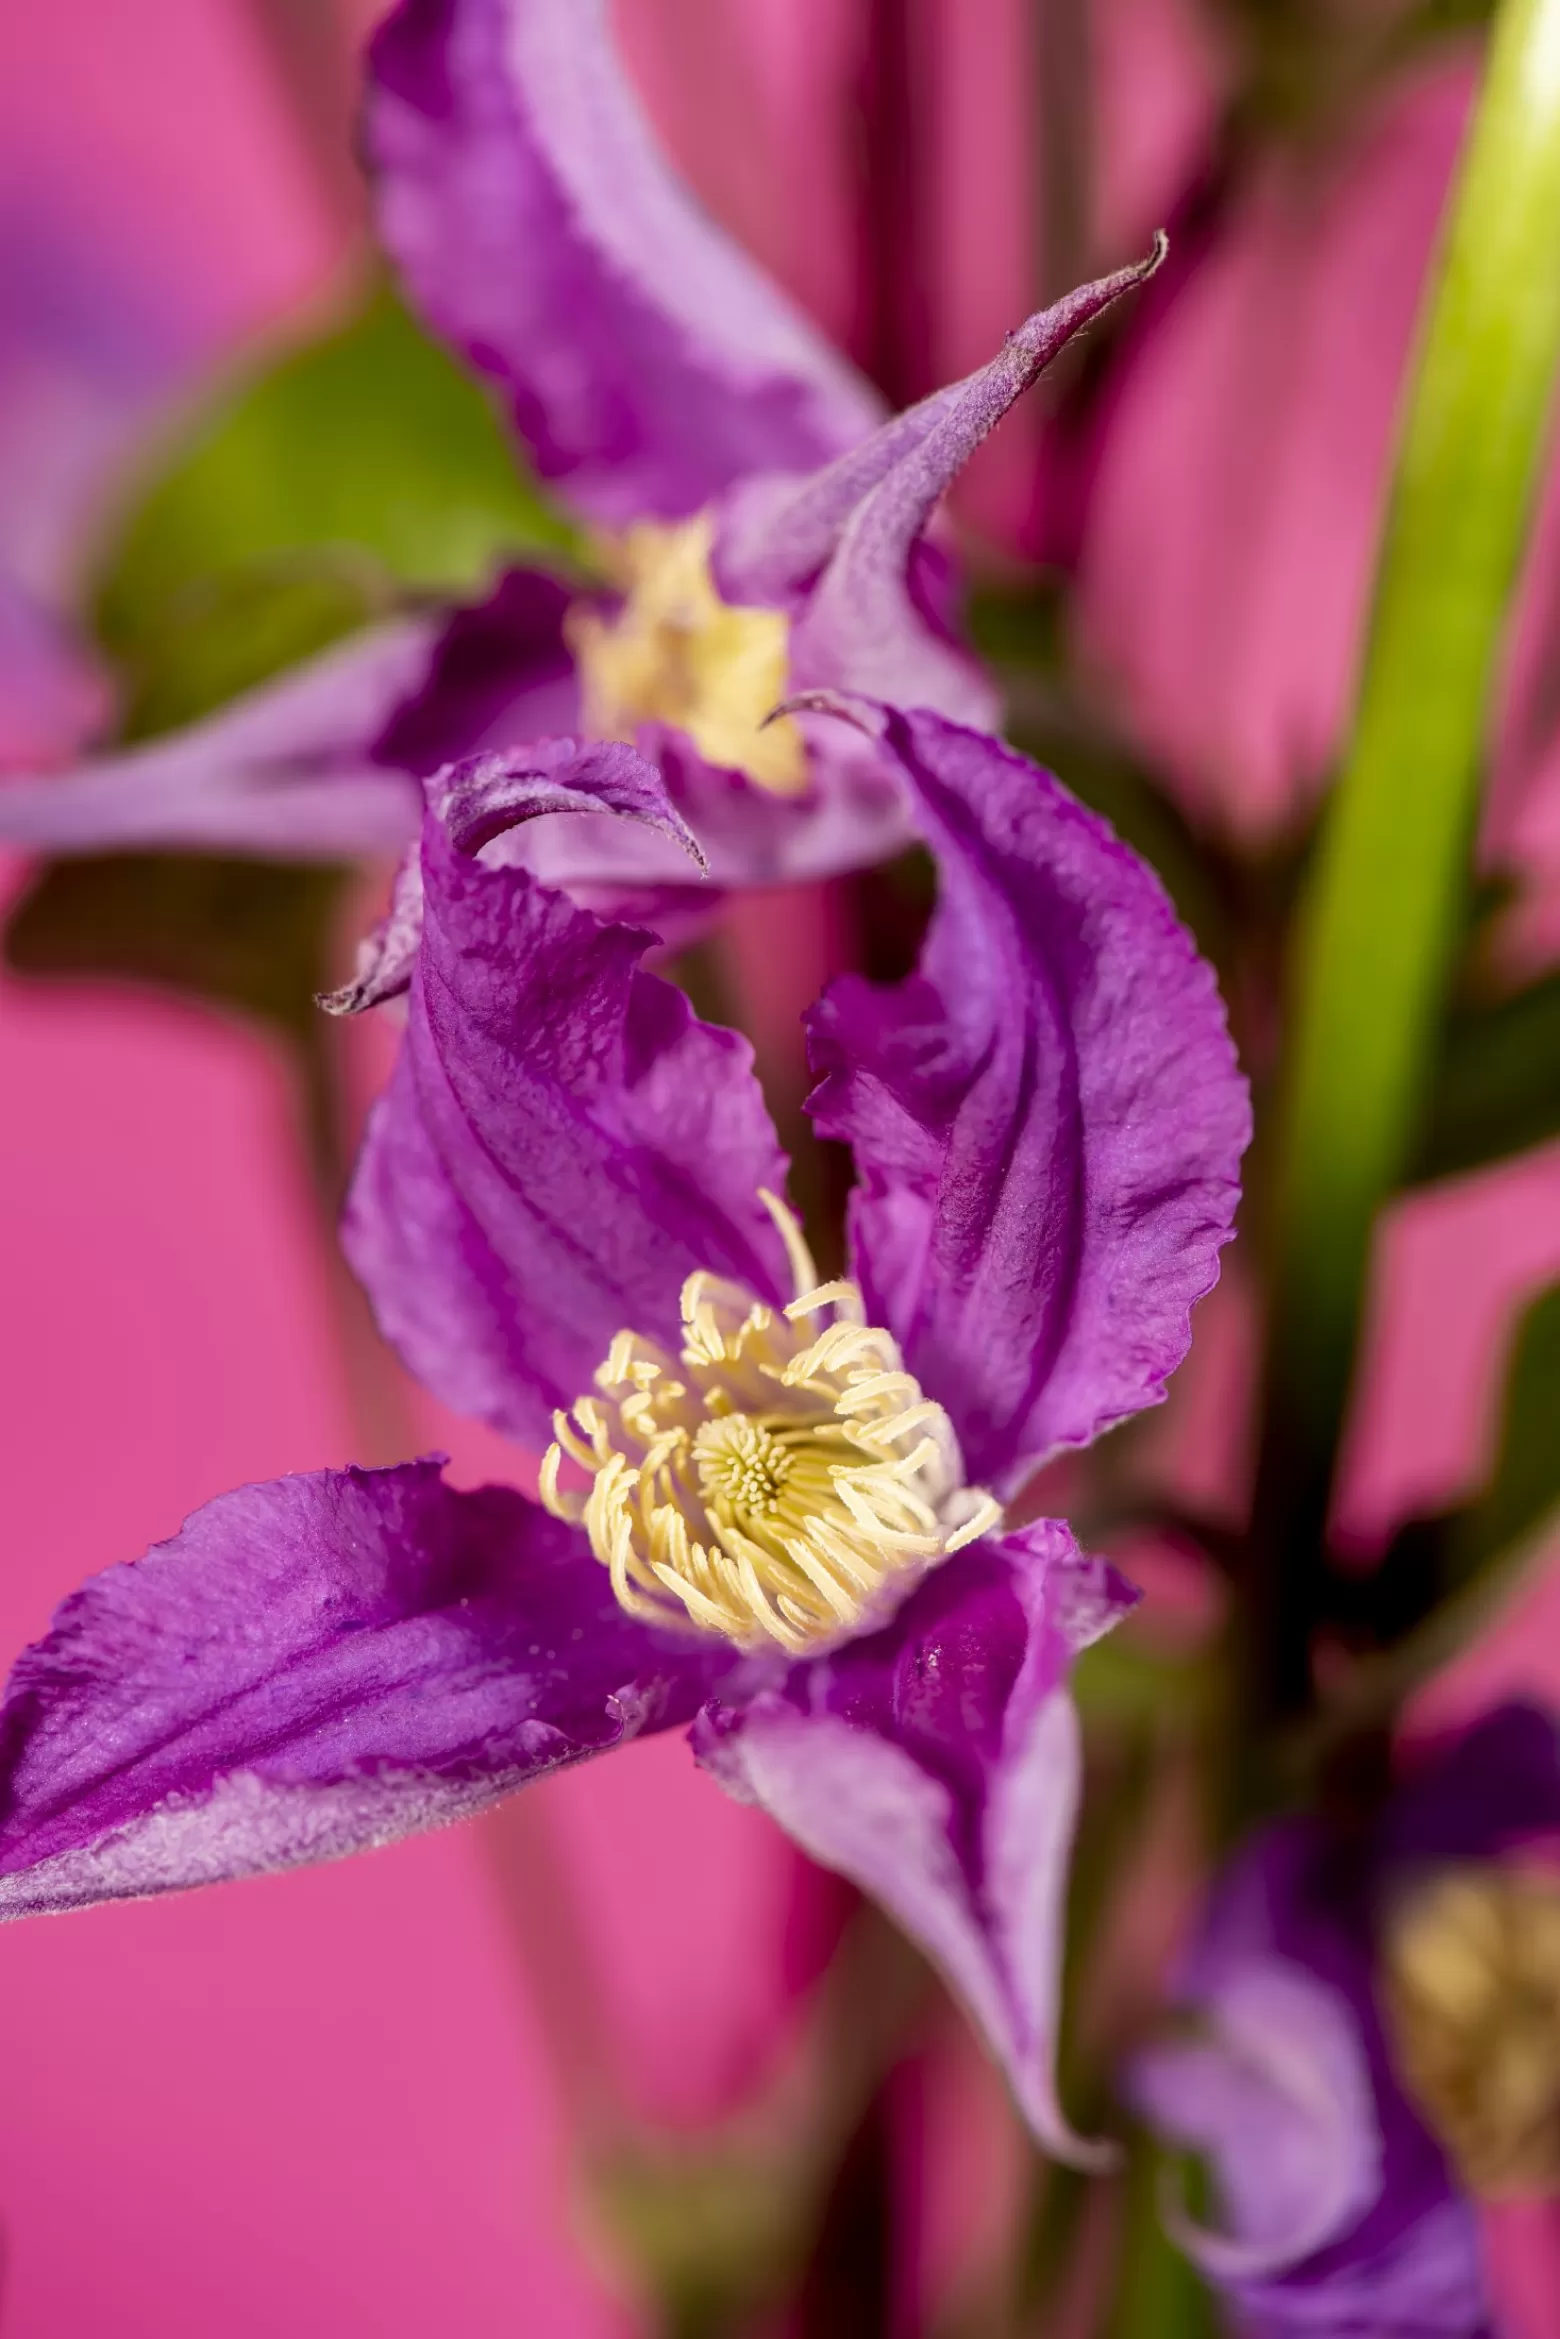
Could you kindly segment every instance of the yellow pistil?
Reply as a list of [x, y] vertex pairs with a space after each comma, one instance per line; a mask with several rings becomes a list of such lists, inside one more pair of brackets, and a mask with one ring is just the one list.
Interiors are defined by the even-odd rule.
[[1492, 1865], [1444, 1870], [1406, 1899], [1389, 1925], [1385, 1945], [1382, 1997], [1398, 2066], [1409, 2091], [1472, 2191], [1484, 2197], [1560, 2191], [1560, 1878]]
[[[966, 1487], [957, 1440], [944, 1409], [924, 1396], [888, 1331], [867, 1325], [859, 1291], [847, 1281], [820, 1285], [796, 1221], [781, 1202], [762, 1195], [786, 1242], [798, 1295], [781, 1311], [710, 1272], [691, 1275], [682, 1292], [683, 1344], [678, 1358], [631, 1330], [618, 1334], [595, 1377], [596, 1391], [554, 1418], [556, 1437], [541, 1472], [541, 1499], [558, 1515], [582, 1523], [624, 1609], [648, 1621], [692, 1624], [750, 1650], [770, 1643], [797, 1654], [859, 1631], [918, 1575], [1000, 1523], [1000, 1506], [983, 1490]], [[590, 1476], [588, 1490], [559, 1488], [565, 1457]]]
[[648, 521], [632, 527], [605, 547], [607, 569], [623, 592], [622, 605], [610, 616], [582, 602], [569, 611], [567, 633], [581, 682], [583, 727], [595, 738], [633, 740], [640, 724], [657, 720], [684, 731], [708, 763], [742, 771], [758, 785], [780, 794], [796, 793], [806, 785], [805, 747], [797, 723], [786, 717], [764, 727], [765, 719], [788, 693], [789, 621], [781, 611], [727, 604], [718, 594], [711, 573], [713, 522], [705, 513], [672, 526]]

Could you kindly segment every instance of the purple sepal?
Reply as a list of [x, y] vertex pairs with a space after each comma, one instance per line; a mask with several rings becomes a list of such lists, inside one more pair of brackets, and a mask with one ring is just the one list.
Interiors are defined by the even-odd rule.
[[485, 750], [504, 750], [523, 740], [571, 735], [579, 730], [579, 697], [572, 656], [565, 640], [565, 619], [578, 589], [544, 570], [517, 569], [505, 572], [485, 601], [449, 613], [421, 689], [398, 708], [373, 747], [376, 759], [419, 777]]
[[399, 707], [420, 689], [434, 658], [439, 628], [431, 621], [407, 618], [355, 637], [181, 731], [88, 763], [66, 776], [0, 780], [0, 843], [56, 854], [180, 847], [308, 860], [401, 850], [417, 830], [418, 789], [407, 773], [386, 763], [375, 744]]
[[1017, 329], [991, 363], [890, 421], [819, 474], [801, 482], [758, 479], [736, 492], [722, 516], [714, 563], [725, 597], [786, 607], [794, 613], [790, 668], [796, 689], [841, 687], [903, 706], [928, 707], [983, 728], [995, 727], [996, 695], [977, 662], [952, 638], [920, 552], [934, 509], [980, 443], [1076, 334], [1156, 270], [1165, 251], [1162, 237], [1146, 261], [1079, 288]]
[[[701, 848], [670, 801], [657, 772], [632, 748], [616, 742], [586, 743], [552, 738], [509, 751], [478, 754], [436, 772], [424, 787], [428, 812], [441, 824], [457, 852], [473, 857], [487, 850], [494, 859], [522, 859], [502, 849], [533, 820], [615, 815], [665, 839], [701, 871], [707, 867]], [[410, 982], [424, 922], [421, 851], [415, 847], [398, 868], [387, 916], [359, 948], [357, 969], [350, 984], [319, 1002], [331, 1014], [354, 1014], [401, 993]]]
[[441, 1399], [532, 1446], [548, 1442], [552, 1412], [586, 1391], [615, 1334], [626, 1327], [676, 1344], [680, 1284], [697, 1268], [713, 1269], [773, 1298], [786, 1294], [783, 1251], [757, 1190], [783, 1190], [784, 1162], [742, 1038], [696, 1020], [683, 994], [641, 968], [651, 935], [602, 921], [516, 867], [494, 866], [463, 856], [431, 814], [423, 835], [424, 932], [411, 987], [407, 1032], [390, 1086], [375, 1108], [347, 1208], [343, 1240], [384, 1330], [414, 1371]]
[[739, 479], [761, 470], [808, 471], [865, 435], [879, 419], [872, 393], [689, 198], [665, 166], [611, 51], [603, 0], [405, 0], [372, 42], [366, 134], [382, 235], [431, 325], [502, 386], [538, 469], [604, 523], [690, 514]]
[[1256, 1839], [1223, 1876], [1176, 1995], [1198, 2026], [1197, 2036], [1156, 2045], [1137, 2058], [1130, 2079], [1138, 2105], [1166, 2133], [1206, 2154], [1214, 2167], [1224, 2231], [1200, 2233], [1180, 2219], [1177, 2237], [1233, 2299], [1256, 2339], [1486, 2339], [1490, 2329], [1475, 2211], [1396, 2078], [1379, 2010], [1376, 1976], [1382, 1930], [1403, 1890], [1438, 1865], [1484, 1860], [1560, 1829], [1560, 1759], [1553, 1722], [1529, 1708], [1508, 1707], [1486, 1718], [1398, 1790], [1370, 1834], [1341, 1836], [1312, 1818], [1278, 1824]]
[[906, 777], [940, 870], [940, 901], [917, 974], [891, 989], [844, 977], [809, 1016], [809, 1055], [821, 1082], [809, 1105], [820, 1132], [854, 1146], [859, 1182], [850, 1207], [854, 1258], [870, 1316], [895, 1331], [910, 1370], [951, 1412], [972, 1478], [1008, 1490], [1050, 1452], [1085, 1441], [1159, 1397], [1190, 1341], [1189, 1308], [1216, 1280], [1218, 1252], [1232, 1230], [1250, 1110], [1213, 978], [1150, 870], [1050, 776], [996, 741], [927, 714], [866, 710]]
[[14, 1670], [0, 1722], [0, 1914], [12, 1916], [179, 1888], [350, 1853], [465, 1815], [541, 1773], [687, 1719], [732, 1663], [729, 1650], [644, 1629], [623, 1614], [582, 1536], [506, 1487], [460, 1493], [443, 1484], [437, 1460], [381, 1471], [329, 1471], [246, 1487], [205, 1505], [171, 1541], [86, 1583]]
[[943, 1971], [988, 2040], [1038, 2141], [1059, 2157], [1097, 2166], [1109, 2155], [1072, 2135], [1056, 2098], [1053, 2067], [1063, 1930], [1062, 1910], [1079, 1787], [1078, 1729], [1064, 1680], [1071, 1657], [1118, 1618], [1136, 1596], [1111, 1569], [1080, 1556], [1064, 1523], [1044, 1520], [950, 1558], [921, 1584], [886, 1628], [791, 1670], [780, 1687], [759, 1691], [740, 1713], [716, 1704], [694, 1727], [696, 1753], [731, 1792], [763, 1806], [814, 1859], [847, 1875], [888, 1910]]

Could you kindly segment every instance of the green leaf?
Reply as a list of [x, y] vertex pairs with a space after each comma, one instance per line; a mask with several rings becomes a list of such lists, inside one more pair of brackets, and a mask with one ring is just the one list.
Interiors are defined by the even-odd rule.
[[45, 870], [14, 907], [5, 930], [5, 961], [17, 972], [35, 976], [116, 979], [144, 983], [241, 1011], [308, 1045], [318, 1013], [312, 1002], [330, 978], [329, 947], [343, 874], [320, 867], [280, 868], [254, 861], [191, 856], [128, 855], [58, 862]]
[[1297, 973], [1291, 1072], [1280, 1133], [1273, 1394], [1312, 1456], [1331, 1454], [1346, 1398], [1373, 1220], [1412, 1163], [1449, 976], [1463, 924], [1486, 713], [1505, 614], [1530, 518], [1560, 342], [1560, 0], [1503, 0], [1457, 188], [1406, 415], [1352, 746], [1323, 833]]
[[132, 661], [121, 665], [126, 694], [120, 728], [121, 742], [127, 744], [188, 724], [389, 612], [395, 599], [377, 582], [323, 556], [302, 556], [285, 567], [252, 569], [209, 579], [182, 599], [177, 616], [159, 631], [147, 631]]
[[1455, 1009], [1449, 1017], [1412, 1173], [1418, 1181], [1462, 1173], [1510, 1156], [1560, 1134], [1560, 976], [1549, 976], [1507, 999], [1488, 1005]]
[[[262, 656], [236, 651], [235, 672], [247, 683], [296, 654], [294, 643], [321, 647], [320, 630], [296, 626], [297, 601], [335, 602], [335, 631], [390, 605], [399, 593], [477, 596], [506, 561], [528, 557], [568, 558], [576, 536], [527, 476], [486, 394], [415, 323], [388, 291], [380, 291], [354, 321], [281, 360], [220, 404], [150, 485], [103, 564], [95, 602], [99, 638], [139, 688], [148, 674], [180, 713], [217, 684], [167, 684], [167, 672], [185, 652], [204, 675], [227, 654], [211, 644], [234, 632], [234, 595], [256, 607], [272, 592], [293, 608], [293, 634]], [[137, 709], [137, 728], [151, 728], [145, 704]]]

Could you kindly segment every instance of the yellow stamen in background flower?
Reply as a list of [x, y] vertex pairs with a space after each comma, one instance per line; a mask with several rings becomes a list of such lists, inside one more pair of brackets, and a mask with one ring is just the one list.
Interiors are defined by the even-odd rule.
[[[618, 1334], [595, 1378], [596, 1392], [555, 1417], [556, 1437], [540, 1473], [542, 1499], [555, 1514], [582, 1522], [625, 1610], [648, 1621], [691, 1623], [749, 1649], [771, 1644], [797, 1654], [862, 1629], [921, 1573], [1000, 1523], [1000, 1506], [983, 1490], [966, 1487], [957, 1440], [944, 1409], [924, 1396], [888, 1331], [867, 1325], [859, 1291], [847, 1281], [820, 1285], [798, 1225], [783, 1203], [762, 1195], [786, 1243], [798, 1296], [779, 1311], [732, 1282], [702, 1271], [689, 1277], [682, 1294], [683, 1345], [678, 1359], [632, 1331]], [[559, 1488], [565, 1456], [591, 1476], [588, 1491]]]
[[581, 680], [583, 725], [592, 737], [632, 740], [642, 722], [661, 721], [686, 732], [707, 762], [740, 770], [758, 785], [780, 794], [796, 793], [806, 785], [805, 747], [797, 724], [787, 717], [761, 728], [788, 691], [790, 621], [778, 610], [728, 605], [718, 594], [711, 575], [713, 520], [705, 513], [677, 525], [641, 522], [605, 546], [606, 567], [625, 597], [610, 616], [582, 602], [568, 612], [567, 634]]
[[1406, 2086], [1473, 2192], [1486, 2197], [1560, 2190], [1560, 1878], [1493, 1866], [1445, 1870], [1404, 1900], [1388, 1926], [1381, 1995], [1398, 2066]]

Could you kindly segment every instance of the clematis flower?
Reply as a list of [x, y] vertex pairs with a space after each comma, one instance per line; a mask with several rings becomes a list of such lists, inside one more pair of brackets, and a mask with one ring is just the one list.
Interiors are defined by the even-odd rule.
[[1241, 1854], [1220, 1887], [1179, 1992], [1196, 2034], [1152, 2048], [1137, 2061], [1132, 2087], [1142, 2109], [1169, 2136], [1210, 2158], [1227, 2228], [1215, 2235], [1178, 2220], [1177, 2237], [1261, 2339], [1303, 2332], [1318, 2339], [1480, 2339], [1492, 2329], [1479, 2260], [1477, 2201], [1560, 2189], [1560, 1873], [1533, 1863], [1537, 1847], [1560, 1840], [1560, 1735], [1535, 1708], [1510, 1706], [1490, 1715], [1398, 1791], [1369, 1833], [1347, 1839], [1316, 1818], [1281, 1823]]
[[[436, 332], [494, 381], [537, 470], [569, 499], [594, 533], [597, 583], [515, 570], [481, 608], [364, 636], [183, 734], [91, 765], [70, 780], [14, 780], [0, 795], [0, 839], [55, 852], [186, 843], [306, 858], [416, 844], [423, 774], [473, 755], [563, 733], [634, 743], [660, 766], [676, 809], [699, 830], [715, 885], [814, 877], [883, 857], [907, 840], [901, 795], [854, 733], [807, 743], [793, 721], [765, 722], [787, 692], [834, 685], [992, 725], [998, 711], [989, 684], [952, 635], [950, 565], [926, 533], [942, 493], [983, 439], [1067, 341], [1157, 264], [1157, 257], [1086, 286], [1022, 326], [987, 366], [887, 422], [870, 390], [686, 196], [659, 158], [609, 49], [602, 0], [403, 0], [373, 43], [365, 134], [382, 234], [412, 297]], [[580, 878], [659, 918], [689, 904], [687, 863], [655, 832], [596, 823]]]
[[400, 1059], [374, 1115], [346, 1215], [346, 1247], [387, 1334], [432, 1391], [545, 1457], [536, 1501], [507, 1486], [456, 1492], [433, 1460], [288, 1478], [217, 1498], [166, 1544], [87, 1583], [15, 1669], [0, 1722], [0, 1912], [57, 1910], [344, 1854], [463, 1815], [551, 1769], [685, 1723], [701, 1763], [885, 1904], [943, 1966], [1003, 2062], [1037, 2136], [1072, 2150], [1050, 2079], [1063, 1885], [1078, 1782], [1068, 1663], [1133, 1597], [1052, 1518], [1014, 1524], [1008, 1508], [1038, 1462], [1160, 1397], [1230, 1230], [1249, 1112], [1212, 979], [1149, 871], [1046, 775], [988, 738], [932, 714], [875, 711], [880, 750], [943, 874], [920, 969], [896, 988], [842, 980], [813, 1011], [814, 1117], [858, 1162], [847, 1275], [821, 1284], [782, 1195], [785, 1166], [742, 1039], [706, 1023], [642, 963], [651, 939], [480, 853], [491, 833], [593, 814], [691, 846], [658, 771], [621, 742], [480, 760], [440, 784], [421, 837], [423, 916]]

